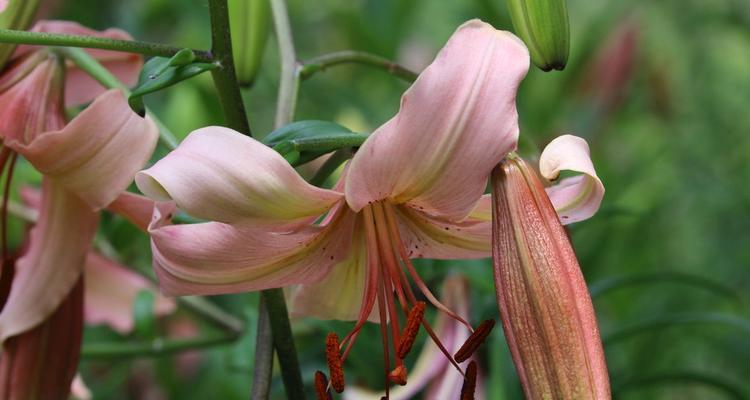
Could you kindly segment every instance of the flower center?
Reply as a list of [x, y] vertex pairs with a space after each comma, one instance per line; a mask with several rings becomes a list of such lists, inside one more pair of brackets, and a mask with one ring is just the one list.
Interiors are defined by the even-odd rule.
[[[493, 324], [484, 323], [475, 331], [468, 322], [440, 302], [432, 293], [416, 271], [401, 239], [394, 205], [384, 200], [367, 205], [359, 214], [365, 230], [367, 253], [367, 273], [362, 305], [355, 326], [340, 343], [335, 333], [329, 334], [326, 343], [326, 352], [332, 382], [325, 388], [332, 387], [339, 393], [344, 390], [344, 377], [342, 364], [348, 355], [362, 327], [377, 307], [376, 315], [379, 319], [384, 358], [385, 398], [389, 398], [389, 383], [405, 385], [407, 381], [407, 370], [403, 360], [409, 354], [421, 325], [450, 363], [467, 379], [465, 383], [470, 385], [471, 377], [465, 375], [458, 363], [467, 360], [487, 336]], [[419, 300], [412, 288], [412, 284], [418, 288], [423, 298], [437, 309], [463, 324], [472, 333], [455, 358], [451, 355], [424, 317], [426, 303]], [[326, 394], [317, 389], [319, 397]], [[405, 322], [401, 329], [401, 318]]]

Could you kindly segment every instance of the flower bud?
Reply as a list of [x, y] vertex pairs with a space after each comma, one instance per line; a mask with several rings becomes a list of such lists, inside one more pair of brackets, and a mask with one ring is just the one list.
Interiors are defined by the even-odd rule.
[[[0, 29], [4, 29], [25, 30], [30, 26], [39, 4], [39, 0], [0, 0]], [[11, 43], [2, 43], [0, 46], [0, 70], [12, 54], [16, 45]]]
[[557, 70], [563, 70], [567, 62], [569, 50], [569, 24], [565, 0], [507, 0], [513, 25], [517, 34], [527, 46], [534, 64], [544, 71]]
[[493, 193], [493, 261], [497, 299], [507, 342], [526, 396], [530, 399], [610, 399], [610, 391], [607, 370], [603, 350], [591, 299], [570, 242], [536, 172], [520, 158], [513, 158], [496, 167], [492, 175]]
[[270, 28], [270, 6], [268, 0], [228, 0], [228, 6], [230, 21], [230, 28], [232, 39], [232, 47], [238, 84], [249, 86], [253, 84], [261, 63]]

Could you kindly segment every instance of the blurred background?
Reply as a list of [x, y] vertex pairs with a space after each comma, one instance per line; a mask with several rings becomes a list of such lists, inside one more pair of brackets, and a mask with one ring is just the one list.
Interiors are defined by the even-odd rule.
[[[570, 226], [570, 232], [594, 301], [605, 346], [614, 394], [617, 399], [737, 399], [750, 397], [750, 273], [750, 66], [750, 4], [745, 0], [614, 0], [604, 1], [570, 0], [571, 58], [565, 71], [544, 73], [533, 66], [518, 95], [523, 155], [533, 159], [552, 137], [569, 132], [588, 139], [595, 165], [607, 191], [601, 210], [593, 219]], [[513, 30], [504, 0], [289, 0], [289, 7], [297, 52], [302, 60], [337, 50], [363, 50], [395, 60], [416, 71], [426, 66], [457, 26], [470, 18], [480, 18], [500, 29]], [[96, 398], [111, 399], [236, 399], [246, 399], [251, 385], [257, 294], [211, 297], [212, 302], [249, 323], [239, 340], [179, 355], [114, 357], [84, 351], [80, 372]], [[45, 12], [49, 18], [73, 20], [94, 28], [121, 27], [137, 38], [195, 48], [209, 48], [208, 8], [204, 0], [70, 0], [47, 2]], [[397, 112], [400, 96], [409, 84], [382, 71], [356, 64], [327, 69], [301, 84], [296, 119], [333, 120], [357, 132], [370, 132]], [[148, 97], [146, 102], [180, 138], [198, 127], [223, 122], [209, 74], [205, 74]], [[498, 317], [489, 260], [462, 262], [421, 261], [417, 268], [436, 292], [445, 276], [460, 274], [470, 281], [472, 322]], [[271, 132], [279, 71], [275, 38], [271, 34], [256, 84], [244, 92], [252, 129], [259, 137]], [[501, 332], [498, 328], [479, 356], [489, 399], [522, 399], [522, 394]], [[314, 370], [325, 369], [324, 338], [330, 329], [346, 333], [352, 324], [299, 319], [293, 325], [306, 384], [311, 384]], [[150, 269], [148, 238], [119, 218], [108, 216], [103, 219], [101, 233], [121, 262], [142, 269]], [[348, 381], [381, 390], [380, 350], [375, 358], [371, 350], [380, 343], [376, 325], [366, 328], [346, 365]], [[182, 308], [157, 322], [156, 335], [167, 337], [211, 335], [216, 329]], [[103, 343], [124, 345], [142, 336], [143, 330], [123, 335], [103, 326], [90, 326], [85, 333], [85, 349]], [[284, 398], [280, 377], [274, 374], [273, 398]], [[17, 187], [38, 179], [29, 171], [27, 178], [15, 180]], [[21, 241], [21, 223], [16, 223], [15, 239]]]

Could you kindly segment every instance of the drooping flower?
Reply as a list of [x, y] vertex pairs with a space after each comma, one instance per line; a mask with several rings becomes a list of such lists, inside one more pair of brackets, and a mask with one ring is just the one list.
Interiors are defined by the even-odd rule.
[[[156, 145], [158, 129], [151, 119], [141, 117], [131, 111], [122, 92], [118, 90], [106, 90], [73, 68], [66, 68], [64, 60], [50, 50], [20, 45], [10, 62], [0, 76], [0, 137], [2, 141], [0, 165], [9, 167], [9, 175], [16, 155], [20, 155], [32, 164], [43, 176], [39, 221], [32, 230], [26, 252], [15, 264], [16, 269], [9, 294], [0, 315], [0, 341], [5, 342], [12, 337], [19, 343], [26, 342], [25, 335], [33, 336], [36, 328], [51, 316], [79, 281], [98, 221], [98, 210], [108, 205], [129, 185], [136, 171], [146, 163]], [[113, 73], [126, 75], [124, 81], [133, 83], [141, 64], [141, 57], [110, 52], [92, 51], [92, 55], [103, 61], [105, 66], [113, 66]], [[35, 31], [100, 35], [74, 23], [49, 21], [36, 24]], [[92, 104], [67, 123], [64, 106], [92, 100]], [[111, 30], [100, 34], [120, 38], [128, 35], [121, 31]], [[75, 366], [75, 357], [68, 360]]]
[[558, 190], [548, 194], [535, 171], [522, 159], [514, 157], [503, 162], [493, 173], [493, 257], [497, 298], [506, 339], [527, 398], [572, 399], [608, 399], [610, 395], [606, 363], [592, 303], [575, 255], [567, 235], [550, 200], [561, 197], [577, 200], [579, 213], [571, 208], [570, 218], [590, 214], [597, 209], [604, 190], [587, 157], [588, 147], [582, 139], [567, 135], [554, 140], [547, 148], [540, 159], [540, 173], [547, 178], [555, 178], [561, 169], [569, 169], [585, 173], [579, 177], [567, 179], [588, 180], [591, 184], [578, 186], [584, 190], [569, 190], [574, 186], [560, 185]]
[[[150, 228], [154, 266], [164, 292], [171, 295], [230, 293], [296, 285], [291, 294], [292, 314], [358, 321], [342, 342], [329, 334], [328, 349], [343, 349], [343, 357], [330, 350], [333, 388], [343, 389], [343, 371], [338, 367], [352, 346], [362, 325], [369, 319], [381, 323], [387, 379], [403, 384], [408, 376], [397, 349], [417, 332], [401, 332], [399, 313], [418, 316], [418, 302], [409, 278], [431, 304], [471, 329], [468, 323], [435, 298], [421, 279], [410, 261], [416, 257], [447, 259], [488, 257], [490, 253], [490, 210], [488, 198], [481, 200], [491, 168], [516, 147], [518, 128], [514, 95], [529, 66], [529, 53], [517, 37], [475, 20], [462, 25], [402, 98], [400, 112], [372, 134], [354, 156], [338, 185], [332, 191], [308, 185], [280, 155], [256, 141], [226, 128], [210, 127], [193, 131], [175, 151], [135, 177], [137, 185], [150, 198], [163, 202], [156, 207]], [[175, 205], [190, 215], [213, 222], [184, 225], [169, 225]], [[427, 332], [439, 344], [439, 339], [424, 321]], [[388, 352], [391, 345], [397, 357], [392, 364]], [[445, 350], [446, 358], [458, 368], [453, 358]]]

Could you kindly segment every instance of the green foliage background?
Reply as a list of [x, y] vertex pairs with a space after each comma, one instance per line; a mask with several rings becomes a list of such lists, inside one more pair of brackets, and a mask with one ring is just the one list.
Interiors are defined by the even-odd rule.
[[[592, 219], [569, 228], [592, 293], [606, 347], [614, 395], [621, 399], [717, 399], [750, 397], [750, 316], [748, 312], [750, 248], [750, 5], [746, 0], [610, 0], [604, 1], [569, 0], [572, 37], [571, 61], [564, 72], [543, 73], [533, 67], [521, 88], [518, 100], [522, 137], [521, 153], [533, 158], [550, 139], [564, 132], [585, 137], [591, 145], [593, 159], [607, 191], [600, 213]], [[364, 50], [400, 61], [413, 68], [425, 66], [459, 23], [476, 16], [502, 29], [513, 30], [503, 0], [291, 0], [289, 4], [297, 51], [302, 59], [343, 49]], [[97, 398], [247, 399], [251, 382], [256, 294], [212, 297], [217, 304], [249, 321], [247, 331], [238, 342], [188, 355], [200, 361], [194, 370], [184, 371], [185, 356], [105, 360], [83, 359], [80, 370]], [[198, 48], [209, 47], [208, 10], [204, 0], [69, 0], [50, 3], [48, 17], [74, 20], [95, 28], [122, 27], [140, 39]], [[393, 115], [407, 84], [379, 70], [354, 65], [337, 67], [318, 74], [301, 85], [296, 119], [330, 119], [358, 132], [370, 132]], [[205, 74], [145, 100], [180, 138], [193, 129], [223, 121], [209, 76]], [[472, 282], [473, 321], [498, 317], [489, 260], [465, 262], [420, 262], [419, 269], [436, 291], [446, 274], [463, 274]], [[252, 128], [258, 136], [271, 131], [279, 69], [274, 37], [270, 38], [257, 84], [244, 94]], [[499, 328], [480, 354], [491, 399], [523, 398]], [[324, 336], [331, 329], [346, 333], [351, 324], [297, 319], [294, 328], [306, 383], [310, 385], [314, 370], [324, 368]], [[601, 93], [602, 77], [591, 70], [599, 51], [623, 24], [631, 25], [635, 36], [632, 58], [620, 53], [610, 61], [631, 67], [614, 88]], [[382, 388], [379, 345], [377, 329], [371, 327], [361, 337], [346, 368], [349, 379], [377, 389]], [[103, 220], [103, 231], [126, 263], [149, 268], [148, 238], [116, 217]], [[86, 329], [86, 343], [133, 340], [98, 326]], [[164, 334], [168, 322], [194, 317], [182, 311], [159, 327]], [[283, 389], [276, 374], [272, 397], [283, 398]], [[16, 185], [37, 179], [31, 174]], [[199, 324], [200, 335], [212, 328]]]

